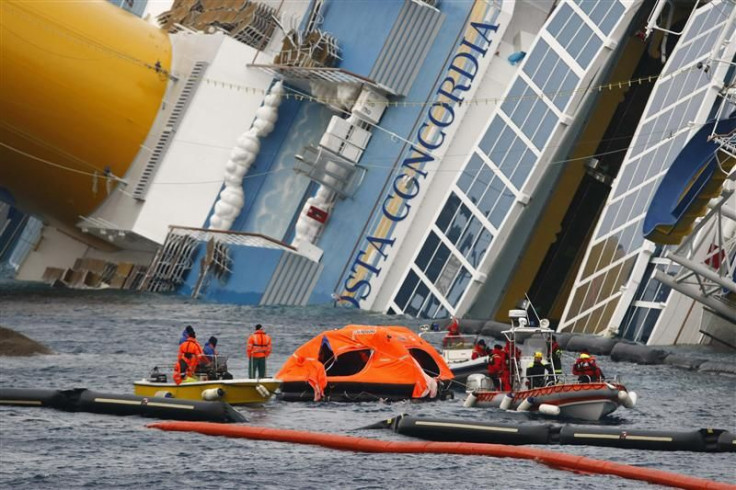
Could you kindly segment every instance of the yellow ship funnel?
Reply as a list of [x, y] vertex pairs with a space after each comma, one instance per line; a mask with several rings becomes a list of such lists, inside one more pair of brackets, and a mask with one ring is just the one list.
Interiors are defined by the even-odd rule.
[[2, 0], [0, 6], [0, 182], [15, 198], [19, 207], [68, 228], [95, 209], [107, 196], [104, 175], [123, 178], [148, 133], [160, 107], [167, 85], [171, 61], [171, 45], [167, 33], [104, 0], [67, 1], [63, 0]]

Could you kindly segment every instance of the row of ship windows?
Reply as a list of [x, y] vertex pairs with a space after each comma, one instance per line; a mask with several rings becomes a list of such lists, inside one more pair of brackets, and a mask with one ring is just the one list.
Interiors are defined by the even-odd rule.
[[580, 8], [599, 28], [605, 36], [609, 36], [617, 21], [624, 14], [624, 7], [620, 2], [616, 1], [607, 2], [598, 0], [573, 0]]
[[[587, 282], [578, 286], [573, 292], [570, 308], [566, 316], [568, 318], [574, 318], [589, 309], [607, 302], [613, 296], [620, 294], [620, 288], [628, 279], [636, 259], [636, 254], [610, 268], [605, 274], [599, 275]], [[598, 321], [589, 324], [591, 318], [601, 319], [604, 312], [600, 306], [574, 322], [573, 332], [575, 328], [581, 328], [590, 333], [598, 331]], [[605, 252], [612, 262], [624, 256], [615, 246], [611, 246]]]
[[[559, 55], [549, 45], [544, 39], [540, 38], [536, 47], [529, 56], [523, 70], [545, 95], [551, 99], [554, 105], [563, 112], [579, 82], [579, 77], [564, 63]], [[515, 87], [509, 94], [509, 98], [514, 96], [515, 90], [520, 90]], [[531, 97], [537, 97], [532, 92]]]
[[[623, 192], [631, 194], [637, 185], [644, 185], [653, 175], [658, 175], [668, 169], [686, 142], [689, 132], [683, 132], [674, 139], [645, 154], [638, 156], [627, 163], [620, 172], [610, 206], [622, 197]], [[600, 229], [598, 235], [599, 237], [617, 227], [603, 224]], [[612, 213], [607, 210], [607, 214]]]
[[[586, 23], [577, 15], [569, 4], [563, 4], [553, 20], [548, 24], [548, 31], [556, 40], [576, 61], [583, 69], [587, 69], [595, 54], [602, 45], [602, 41]], [[610, 20], [615, 24], [617, 17]], [[617, 5], [618, 2], [611, 2]]]
[[616, 230], [628, 223], [635, 221], [639, 222], [642, 216], [646, 211], [656, 189], [663, 176], [661, 176], [656, 179], [651, 180], [641, 187], [622, 198], [609, 203], [605, 210], [601, 224], [601, 229], [605, 229], [607, 234], [614, 230]]
[[[515, 192], [523, 186], [538, 156], [501, 117], [497, 114], [478, 145], [478, 150], [486, 156], [516, 189], [510, 189], [478, 153], [473, 153], [456, 184], [494, 228], [499, 228], [508, 213], [515, 198]], [[454, 309], [473, 276], [434, 231], [430, 232], [413, 264], [445, 299]], [[436, 220], [436, 227], [468, 262], [474, 268], [480, 264], [493, 238], [492, 233], [453, 192]], [[500, 108], [538, 150], [544, 147], [559, 122], [558, 116], [522, 77], [518, 77]], [[560, 111], [564, 111], [580, 81], [579, 77], [543, 39], [539, 39], [522, 69]], [[582, 68], [587, 68], [603, 42], [568, 5], [564, 4], [556, 13], [549, 25], [550, 32]], [[404, 313], [422, 318], [434, 318], [447, 314], [446, 310], [414, 270], [409, 271], [394, 299], [394, 304]], [[617, 1], [603, 3], [575, 0], [607, 36], [623, 13], [624, 7]]]
[[638, 153], [642, 153], [652, 147], [684, 130], [690, 129], [689, 123], [694, 120], [701, 106], [702, 101], [701, 92], [698, 92], [674, 105], [654, 118], [644, 123], [634, 143], [634, 147]]
[[[637, 219], [630, 222], [623, 228], [606, 238], [598, 242], [591, 248], [589, 256], [583, 267], [583, 271], [581, 281], [585, 281], [590, 277], [610, 266], [614, 262], [639, 250], [644, 245], [644, 238], [642, 230], [642, 223], [643, 217], [639, 216]], [[615, 254], [611, 252], [615, 250]]]
[[[616, 199], [624, 193], [630, 191], [630, 186], [634, 183], [643, 183], [648, 179], [668, 169], [685, 143], [690, 128], [687, 123], [695, 119], [702, 102], [702, 97], [691, 97], [678, 104], [673, 106], [659, 116], [645, 123], [642, 127], [635, 143], [637, 151], [630, 156], [622, 167], [615, 186], [612, 199]], [[671, 136], [676, 136], [658, 148], [656, 152], [644, 156], [646, 152]], [[600, 229], [599, 236], [609, 230]]]
[[[689, 45], [683, 44], [679, 52], [674, 53], [671, 61], [661, 75], [663, 77], [673, 72], [681, 67], [690, 60], [700, 56], [705, 52], [704, 50], [712, 48], [715, 38], [711, 32], [705, 40], [699, 39], [694, 39], [708, 29], [714, 29], [718, 34], [724, 23], [728, 18], [733, 7], [732, 2], [721, 2], [720, 6], [713, 4], [711, 8], [705, 7], [701, 9], [693, 20], [687, 32], [683, 32], [683, 38]], [[731, 37], [729, 32], [728, 35], [727, 39]], [[696, 50], [692, 54], [691, 50]]]
[[[650, 105], [649, 113], [653, 114], [673, 104], [681, 102], [682, 100], [691, 95], [710, 82], [709, 78], [703, 70], [698, 70], [693, 67], [694, 69], [682, 72], [664, 81], [659, 85]], [[694, 62], [697, 58], [690, 59]]]

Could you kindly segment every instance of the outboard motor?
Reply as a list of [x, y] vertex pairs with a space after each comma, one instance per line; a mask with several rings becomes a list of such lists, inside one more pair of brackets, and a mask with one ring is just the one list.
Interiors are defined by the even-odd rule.
[[151, 371], [149, 375], [149, 381], [155, 383], [166, 383], [167, 381], [167, 376], [165, 373], [161, 373], [156, 365]]
[[475, 373], [467, 376], [466, 387], [466, 391], [470, 392], [474, 391], [478, 389], [487, 390], [491, 390], [492, 386], [491, 379], [487, 376], [481, 373]]

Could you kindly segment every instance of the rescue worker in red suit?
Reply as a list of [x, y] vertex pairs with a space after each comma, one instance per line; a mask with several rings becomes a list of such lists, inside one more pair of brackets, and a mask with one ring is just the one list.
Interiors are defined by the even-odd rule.
[[247, 355], [249, 359], [249, 378], [266, 378], [266, 358], [271, 355], [272, 347], [271, 337], [263, 331], [261, 324], [256, 324], [254, 333], [248, 338], [247, 347]]
[[[495, 390], [503, 390], [505, 391], [510, 390], [510, 386], [506, 387], [508, 383], [508, 370], [505, 362], [506, 356], [501, 345], [499, 344], [495, 344], [490, 354], [490, 361], [488, 365], [488, 372]], [[506, 374], [506, 379], [504, 382], [504, 371]]]
[[460, 334], [460, 328], [457, 319], [453, 317], [451, 322], [448, 326], [447, 333], [443, 339], [442, 344], [443, 348], [460, 345], [460, 344], [464, 343], [464, 339]]
[[[503, 349], [504, 355], [504, 371], [502, 375], [503, 391], [510, 391], [512, 388], [512, 380], [517, 378], [518, 363], [521, 356], [521, 350], [511, 342], [507, 340]], [[514, 355], [512, 359], [511, 352], [513, 348]]]
[[603, 373], [597, 365], [595, 358], [587, 353], [586, 351], [583, 351], [578, 358], [573, 366], [572, 371], [573, 375], [577, 375], [580, 383], [598, 382], [604, 379]]
[[487, 346], [484, 339], [479, 339], [475, 344], [472, 351], [471, 355], [471, 359], [475, 360], [476, 359], [490, 355], [490, 351]]

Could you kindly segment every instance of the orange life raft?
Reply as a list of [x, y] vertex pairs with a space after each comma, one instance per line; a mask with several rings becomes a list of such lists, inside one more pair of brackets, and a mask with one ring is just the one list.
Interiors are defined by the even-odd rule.
[[298, 348], [274, 377], [282, 381], [281, 398], [288, 401], [309, 400], [360, 401], [383, 399], [391, 400], [446, 397], [453, 374], [437, 351], [428, 343], [406, 327], [394, 326], [377, 326], [349, 325], [341, 329], [323, 332]]

